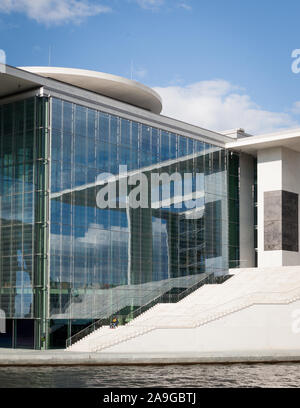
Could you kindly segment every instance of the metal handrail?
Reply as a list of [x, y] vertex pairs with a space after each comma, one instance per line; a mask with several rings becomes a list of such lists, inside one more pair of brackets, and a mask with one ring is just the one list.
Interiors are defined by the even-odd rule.
[[[188, 288], [184, 291], [178, 294], [174, 294], [166, 295], [167, 292], [158, 296], [144, 305], [141, 306], [137, 309], [131, 312], [126, 315], [112, 315], [119, 319], [119, 318], [126, 322], [129, 318], [131, 320], [139, 316], [153, 307], [159, 303], [168, 295], [168, 303], [175, 303], [181, 300], [202, 286], [206, 284], [217, 283], [221, 283], [221, 281], [224, 281], [231, 277], [231, 275], [227, 275], [216, 277], [214, 276], [214, 272], [211, 272], [200, 280]], [[73, 335], [66, 340], [66, 349], [72, 345], [101, 327], [106, 325], [110, 325], [111, 321], [111, 317], [100, 319]]]
[[[213, 313], [215, 314], [210, 313], [209, 315], [203, 316], [201, 320], [192, 322], [189, 326], [184, 326], [186, 327], [195, 328], [210, 322], [223, 316], [228, 315], [235, 312], [251, 306], [257, 304], [271, 304], [290, 303], [300, 299], [300, 287], [297, 287], [284, 292], [280, 292], [276, 291], [272, 292], [255, 292], [249, 293], [224, 303], [205, 310], [205, 312], [211, 312], [211, 311], [228, 304], [238, 304], [238, 308], [223, 310]], [[145, 326], [141, 329], [142, 328], [136, 328], [136, 332], [134, 336], [130, 333], [124, 336], [124, 334], [113, 339], [115, 341], [107, 342], [97, 347], [95, 347], [93, 351], [99, 351], [103, 349], [140, 335], [158, 328], [160, 329], [169, 328], [171, 327], [163, 324], [159, 324], [154, 326], [152, 325]], [[269, 300], [263, 300], [257, 299], [258, 295], [262, 295], [266, 295], [281, 294], [281, 299], [277, 299], [274, 303]], [[292, 298], [291, 297], [287, 298], [287, 294], [294, 293], [297, 291], [297, 296]], [[244, 303], [238, 303], [239, 299], [243, 299]], [[246, 302], [248, 299], [248, 303]]]
[[[300, 286], [285, 291], [261, 291], [246, 293], [234, 299], [219, 304], [205, 310], [203, 310], [204, 314], [198, 321], [191, 322], [190, 328], [197, 327], [219, 318], [219, 317], [224, 316], [254, 305], [265, 304], [273, 304], [290, 303], [300, 299]], [[170, 327], [160, 323], [156, 328], [168, 328]], [[143, 328], [146, 330], [153, 330], [155, 327], [149, 326]], [[126, 340], [126, 337], [119, 337], [117, 342]], [[224, 310], [224, 306], [228, 305], [232, 306], [231, 307]], [[276, 295], [276, 299], [272, 300], [272, 295]], [[261, 295], [267, 296], [267, 299], [263, 299]], [[104, 348], [110, 344], [106, 343]], [[127, 338], [132, 338], [132, 334]], [[227, 280], [227, 276], [223, 277]], [[116, 343], [110, 343], [115, 345]]]
[[199, 288], [205, 284], [211, 283], [210, 278], [212, 277], [213, 273], [209, 273], [211, 274], [207, 275], [187, 289], [182, 292], [178, 294], [167, 294], [167, 292], [161, 295], [157, 296], [157, 297], [146, 304], [135, 310], [128, 315], [132, 318], [135, 318], [141, 315], [145, 312], [149, 310], [153, 307], [158, 304], [167, 296], [168, 298], [168, 302], [163, 302], [166, 303], [176, 303], [186, 296]]

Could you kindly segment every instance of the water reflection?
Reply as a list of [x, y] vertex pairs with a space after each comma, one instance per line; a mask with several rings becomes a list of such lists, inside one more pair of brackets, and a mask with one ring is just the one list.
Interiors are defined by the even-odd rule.
[[187, 388], [192, 387], [203, 388], [220, 387], [224, 388], [247, 387], [300, 387], [300, 364], [292, 363], [288, 364], [257, 364], [249, 365], [245, 364], [223, 365], [162, 366], [143, 366], [79, 367], [40, 367], [36, 368], [26, 367], [0, 367], [0, 388], [33, 387], [68, 388], [82, 388], [91, 387], [96, 388], [117, 387], [131, 387], [135, 388], [144, 387]]

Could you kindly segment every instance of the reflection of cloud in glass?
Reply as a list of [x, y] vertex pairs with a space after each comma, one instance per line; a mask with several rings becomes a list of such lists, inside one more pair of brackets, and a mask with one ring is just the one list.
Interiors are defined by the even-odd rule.
[[0, 333], [6, 333], [6, 316], [5, 312], [1, 309], [0, 310]]
[[[115, 242], [115, 243], [119, 242], [128, 243], [128, 235], [123, 234], [129, 232], [128, 227], [120, 227], [112, 226], [110, 230], [106, 230], [103, 225], [95, 224], [90, 224], [88, 229], [84, 236], [85, 237], [80, 237], [76, 239], [79, 245], [84, 244], [92, 244], [97, 246], [110, 245], [110, 242]], [[118, 232], [118, 234], [114, 234], [113, 231]]]
[[[73, 244], [74, 262], [74, 272], [76, 275], [76, 285], [79, 287], [87, 286], [98, 287], [104, 284], [127, 284], [129, 263], [128, 262], [129, 232], [128, 227], [114, 226], [110, 226], [109, 230], [102, 224], [90, 223], [87, 230], [80, 228], [76, 228]], [[65, 235], [61, 240], [61, 235], [51, 233], [51, 251], [58, 256], [62, 256], [66, 259], [69, 259], [71, 236]], [[56, 269], [54, 265], [52, 266], [51, 277], [52, 281], [72, 282], [69, 262], [62, 262], [61, 267], [61, 273], [60, 277], [56, 276]]]
[[153, 237], [152, 235], [153, 265], [153, 281], [158, 281], [169, 278], [169, 255], [168, 240], [167, 221], [159, 218], [152, 217], [152, 229]]
[[4, 50], [0, 49], [0, 73], [5, 73], [6, 71], [6, 55]]
[[17, 249], [17, 257], [18, 269], [19, 269], [16, 273], [16, 289], [17, 293], [15, 297], [15, 316], [21, 318], [25, 318], [29, 314], [30, 314], [33, 297], [31, 281], [30, 276], [26, 271], [27, 267], [26, 262], [23, 257], [22, 251]]

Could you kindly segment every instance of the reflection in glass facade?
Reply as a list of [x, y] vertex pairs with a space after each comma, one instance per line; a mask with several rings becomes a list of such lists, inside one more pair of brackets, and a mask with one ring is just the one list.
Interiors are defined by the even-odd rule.
[[239, 157], [236, 153], [232, 152], [228, 152], [228, 189], [229, 223], [229, 235], [228, 239], [229, 247], [229, 267], [234, 268], [238, 267], [240, 263], [240, 251], [239, 244], [240, 240], [239, 229], [239, 196]]
[[[51, 189], [50, 286], [50, 317], [53, 321], [79, 319], [98, 319], [129, 312], [174, 288], [185, 288], [196, 282], [202, 272], [213, 271], [221, 273], [228, 267], [227, 226], [227, 184], [226, 159], [225, 150], [200, 141], [188, 138], [60, 100], [52, 99]], [[197, 191], [196, 209], [178, 208], [173, 205], [165, 207], [161, 190], [158, 208], [125, 208], [101, 209], [96, 206], [96, 195], [99, 190], [97, 181], [102, 173], [119, 174], [119, 165], [127, 165], [128, 174], [143, 172], [149, 181], [152, 173], [180, 174], [189, 173], [193, 174], [190, 185], [190, 193], [195, 192], [195, 174], [199, 173], [201, 189]], [[171, 186], [171, 198], [174, 198], [176, 188]], [[118, 196], [117, 200], [122, 201], [122, 197]]]
[[47, 187], [45, 183], [48, 164], [45, 159], [47, 143], [46, 125], [47, 117], [47, 100], [40, 98], [32, 98], [26, 100], [0, 106], [0, 307], [5, 313], [8, 320], [8, 327], [11, 327], [11, 335], [4, 336], [4, 347], [6, 343], [16, 347], [34, 347], [34, 337], [36, 337], [35, 347], [40, 347], [40, 335], [34, 336], [34, 330], [38, 333], [44, 330], [46, 294], [45, 289], [45, 259], [47, 227], [46, 220], [47, 204], [48, 200], [46, 191]]
[[[228, 197], [228, 185], [235, 174], [228, 176], [228, 154], [224, 149], [201, 141], [57, 99], [34, 98], [1, 106], [0, 178], [1, 182], [0, 305], [17, 328], [19, 319], [27, 319], [35, 334], [35, 347], [40, 347], [44, 339], [49, 347], [63, 347], [67, 338], [97, 319], [109, 317], [114, 314], [126, 314], [165, 293], [183, 290], [197, 282], [204, 272], [222, 274], [228, 269], [230, 248], [228, 235], [233, 229], [229, 229], [228, 213], [232, 207]], [[120, 204], [126, 202], [126, 197], [136, 186], [127, 186], [123, 196], [119, 190], [122, 178], [119, 174], [119, 165], [127, 165], [126, 181], [130, 176], [144, 174], [149, 182], [149, 208], [131, 208]], [[171, 183], [169, 204], [164, 198], [163, 182], [155, 192], [151, 190], [151, 176], [163, 174], [169, 175], [191, 173], [191, 178], [185, 185], [183, 198], [177, 195], [178, 180]], [[103, 185], [100, 181], [103, 173], [114, 174], [117, 187], [116, 208], [98, 208], [96, 198]], [[17, 329], [12, 326], [12, 332], [17, 333]], [[48, 121], [51, 129], [48, 133]]]

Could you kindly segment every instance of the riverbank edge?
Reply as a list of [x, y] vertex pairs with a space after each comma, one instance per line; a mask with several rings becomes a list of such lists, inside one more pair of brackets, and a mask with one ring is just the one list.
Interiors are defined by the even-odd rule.
[[182, 365], [205, 364], [228, 364], [287, 363], [300, 363], [300, 351], [289, 351], [273, 350], [263, 352], [251, 351], [247, 352], [217, 353], [210, 354], [206, 353], [140, 353], [123, 354], [111, 353], [96, 353], [66, 352], [62, 350], [39, 351], [31, 350], [24, 350], [0, 349], [0, 367], [3, 366], [106, 366], [137, 365]]

